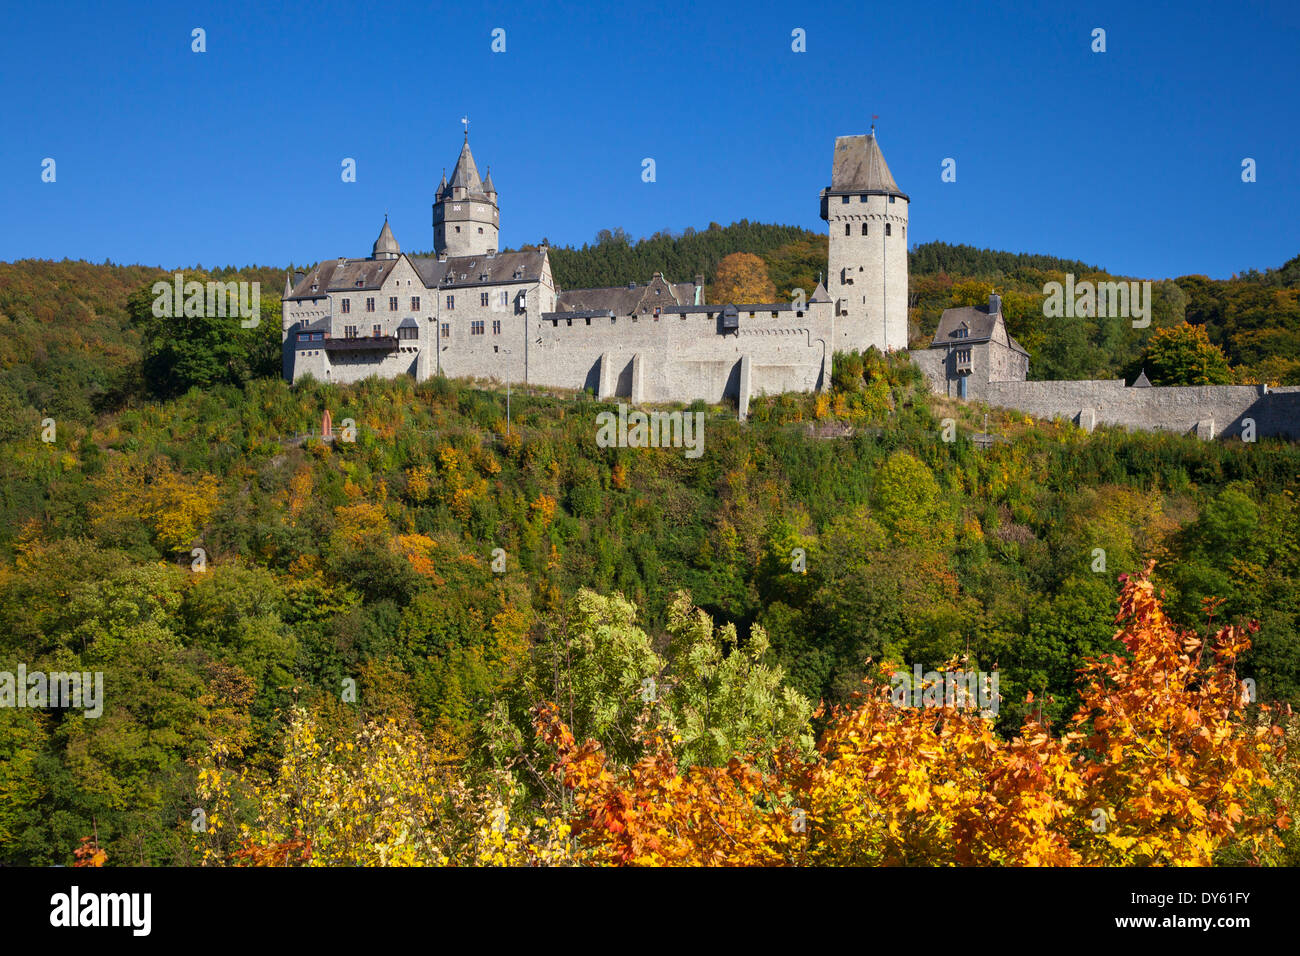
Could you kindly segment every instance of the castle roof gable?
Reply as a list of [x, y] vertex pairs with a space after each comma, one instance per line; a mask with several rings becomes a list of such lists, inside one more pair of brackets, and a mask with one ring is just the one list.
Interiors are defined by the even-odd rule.
[[381, 289], [401, 256], [391, 259], [330, 259], [319, 264], [298, 281], [287, 298], [291, 300], [319, 298], [330, 292], [361, 291], [371, 291]]
[[[1013, 350], [1028, 355], [1027, 351], [1008, 333], [1001, 312], [990, 314], [987, 306], [964, 306], [944, 310], [941, 317], [930, 347], [940, 348], [958, 344], [966, 345], [987, 343], [994, 340], [1003, 341]], [[965, 331], [965, 335], [960, 334], [961, 329]]]
[[440, 258], [436, 257], [417, 257], [410, 260], [426, 287], [432, 289], [462, 285], [491, 285], [540, 281], [544, 270], [547, 254], [543, 248], [516, 252]]
[[649, 283], [642, 285], [631, 283], [627, 286], [569, 290], [562, 291], [557, 295], [556, 313], [585, 312], [591, 311], [610, 312], [616, 315], [630, 315], [640, 312], [648, 312], [657, 307], [695, 305], [695, 283], [669, 283], [657, 272]]

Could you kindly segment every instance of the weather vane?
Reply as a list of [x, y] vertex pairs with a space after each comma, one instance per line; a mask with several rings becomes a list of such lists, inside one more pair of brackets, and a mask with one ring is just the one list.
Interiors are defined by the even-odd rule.
[[468, 135], [468, 117], [464, 116], [461, 121], [464, 126], [464, 134], [467, 141]]

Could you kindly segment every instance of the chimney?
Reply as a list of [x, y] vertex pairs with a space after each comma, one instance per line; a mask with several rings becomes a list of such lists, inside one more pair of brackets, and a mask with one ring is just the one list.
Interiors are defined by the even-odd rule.
[[694, 283], [697, 287], [701, 287], [705, 284], [703, 275], [696, 275], [695, 278]]
[[989, 315], [997, 315], [1001, 313], [1001, 302], [1000, 295], [996, 293], [991, 293], [989, 297], [988, 308]]

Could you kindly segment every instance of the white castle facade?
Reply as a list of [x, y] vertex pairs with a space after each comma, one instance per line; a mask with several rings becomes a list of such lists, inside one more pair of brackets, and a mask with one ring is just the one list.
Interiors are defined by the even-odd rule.
[[434, 257], [404, 255], [386, 220], [369, 258], [328, 260], [287, 281], [281, 310], [285, 377], [349, 383], [371, 376], [428, 378], [437, 374], [595, 391], [599, 397], [627, 396], [632, 402], [736, 401], [743, 416], [751, 395], [828, 388], [834, 351], [906, 349], [908, 328], [907, 197], [895, 184], [873, 133], [836, 139], [830, 186], [821, 192], [821, 212], [829, 227], [830, 275], [803, 301], [776, 303], [707, 303], [702, 278], [676, 283], [657, 272], [648, 283], [596, 289], [560, 290], [553, 281], [547, 248], [499, 253], [500, 205], [490, 173], [481, 179], [466, 138], [449, 183], [444, 176], [433, 203]]

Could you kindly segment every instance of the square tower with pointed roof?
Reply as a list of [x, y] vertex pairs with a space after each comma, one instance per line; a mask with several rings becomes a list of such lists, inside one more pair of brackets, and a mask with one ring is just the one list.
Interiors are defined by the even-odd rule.
[[834, 148], [831, 185], [821, 191], [821, 215], [829, 226], [829, 257], [826, 287], [835, 307], [834, 349], [864, 351], [873, 345], [884, 352], [908, 348], [908, 266], [907, 233], [909, 197], [897, 187], [881, 151], [872, 126], [872, 134], [837, 137]]

